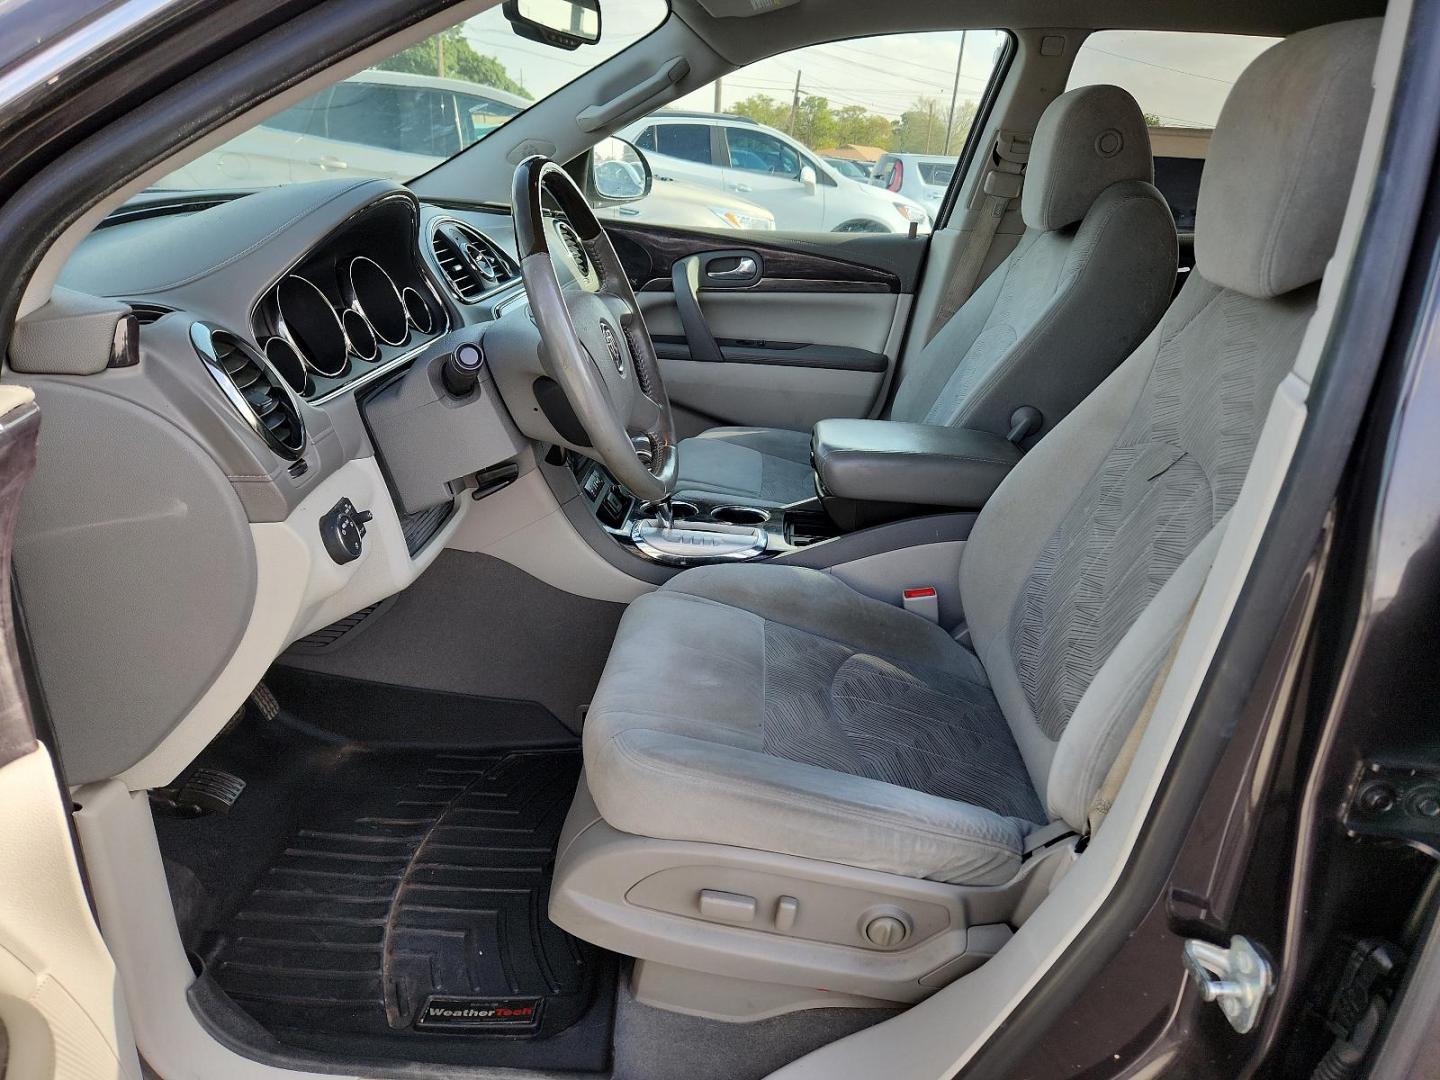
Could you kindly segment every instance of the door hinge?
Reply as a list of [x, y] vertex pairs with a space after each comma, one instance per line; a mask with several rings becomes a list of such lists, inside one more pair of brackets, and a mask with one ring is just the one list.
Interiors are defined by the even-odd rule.
[[1246, 937], [1232, 936], [1228, 949], [1193, 937], [1184, 942], [1184, 961], [1188, 972], [1199, 988], [1203, 1001], [1217, 1002], [1233, 1029], [1242, 1034], [1251, 1031], [1257, 1023], [1265, 1001], [1275, 988], [1270, 963]]

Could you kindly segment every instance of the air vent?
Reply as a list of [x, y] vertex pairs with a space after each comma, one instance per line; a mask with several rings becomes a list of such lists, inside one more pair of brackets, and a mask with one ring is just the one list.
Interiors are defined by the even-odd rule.
[[562, 220], [556, 222], [556, 231], [561, 238], [572, 258], [582, 277], [588, 277], [590, 270], [590, 262], [589, 257], [578, 235], [568, 222]]
[[167, 315], [172, 313], [174, 309], [155, 304], [130, 301], [129, 305], [139, 325], [144, 326], [152, 324]]
[[454, 221], [443, 221], [436, 226], [432, 238], [434, 255], [454, 295], [468, 304], [514, 278], [518, 271], [497, 246], [477, 231]]
[[305, 428], [295, 401], [279, 375], [258, 355], [230, 334], [196, 322], [191, 329], [192, 342], [222, 391], [249, 425], [275, 453], [291, 461], [302, 458], [306, 441]]

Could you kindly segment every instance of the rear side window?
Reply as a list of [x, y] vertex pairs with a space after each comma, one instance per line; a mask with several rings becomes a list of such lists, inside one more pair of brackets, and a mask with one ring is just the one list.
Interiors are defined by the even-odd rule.
[[950, 184], [954, 174], [956, 166], [954, 162], [944, 162], [940, 163], [928, 162], [921, 162], [918, 166], [921, 177], [926, 184], [933, 186], [946, 187]]
[[1088, 85], [1115, 84], [1129, 91], [1137, 100], [1149, 126], [1156, 167], [1156, 186], [1165, 196], [1181, 232], [1193, 230], [1199, 183], [1212, 131], [1236, 79], [1255, 57], [1277, 42], [1280, 38], [1184, 32], [1115, 30], [1092, 33], [1078, 51], [1066, 90]]
[[708, 126], [692, 124], [658, 124], [653, 128], [655, 143], [651, 149], [658, 153], [689, 161], [707, 165], [712, 163], [711, 130]]
[[802, 164], [800, 156], [793, 148], [774, 137], [763, 132], [735, 127], [725, 127], [731, 168], [783, 177], [798, 177]]

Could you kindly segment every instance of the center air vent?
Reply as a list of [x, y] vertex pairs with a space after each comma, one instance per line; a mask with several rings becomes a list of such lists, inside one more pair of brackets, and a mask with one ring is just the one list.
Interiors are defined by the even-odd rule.
[[453, 220], [448, 220], [437, 224], [432, 237], [434, 255], [454, 295], [464, 302], [471, 302], [513, 279], [518, 272], [513, 264], [496, 245], [477, 231]]
[[191, 328], [192, 343], [220, 388], [248, 425], [264, 440], [271, 450], [288, 460], [298, 460], [304, 455], [306, 432], [298, 407], [283, 380], [261, 357], [230, 334], [197, 322]]
[[568, 222], [561, 220], [556, 222], [555, 228], [580, 273], [581, 277], [589, 277], [590, 263], [589, 257], [578, 235]]

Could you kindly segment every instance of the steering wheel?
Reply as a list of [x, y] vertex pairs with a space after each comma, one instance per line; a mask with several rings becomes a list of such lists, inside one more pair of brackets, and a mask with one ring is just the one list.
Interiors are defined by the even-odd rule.
[[515, 173], [512, 190], [513, 215], [524, 283], [542, 346], [542, 365], [563, 391], [595, 452], [621, 483], [645, 503], [665, 502], [675, 489], [678, 459], [671, 407], [662, 382], [654, 347], [627, 277], [604, 230], [576, 183], [561, 167], [541, 155], [522, 160]]

